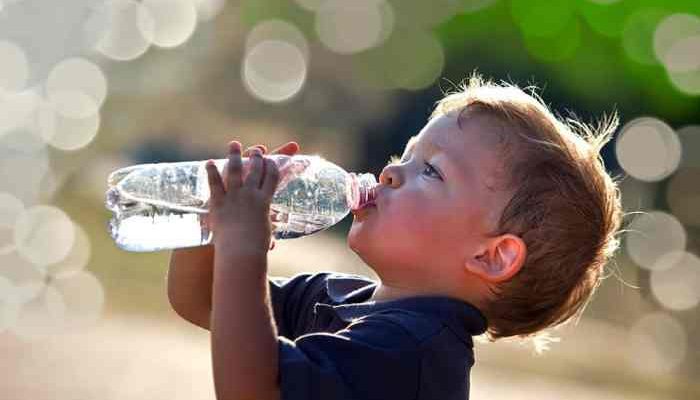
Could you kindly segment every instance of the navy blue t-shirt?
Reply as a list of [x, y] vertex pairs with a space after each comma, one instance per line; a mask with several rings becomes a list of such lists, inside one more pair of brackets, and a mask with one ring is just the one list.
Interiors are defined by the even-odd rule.
[[487, 321], [479, 310], [468, 303], [445, 297], [434, 296], [412, 297], [380, 302], [368, 301], [376, 287], [376, 282], [362, 276], [334, 273], [298, 274], [291, 278], [269, 277], [271, 299], [278, 332], [279, 360], [279, 379], [282, 400], [428, 400], [468, 400], [470, 370], [474, 362], [472, 336], [482, 334], [487, 329]]

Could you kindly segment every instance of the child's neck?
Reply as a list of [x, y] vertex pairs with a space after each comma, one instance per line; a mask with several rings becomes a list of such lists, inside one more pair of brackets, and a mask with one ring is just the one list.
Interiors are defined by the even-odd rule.
[[369, 301], [375, 301], [377, 302], [393, 300], [410, 297], [423, 296], [444, 296], [445, 294], [432, 291], [420, 290], [410, 287], [405, 287], [394, 285], [389, 285], [380, 281], [374, 291]]
[[[469, 303], [482, 310], [488, 298], [486, 287], [474, 287], [472, 286], [466, 287], [456, 293], [449, 293], [449, 291], [433, 287], [429, 287], [425, 284], [412, 286], [404, 284], [396, 284], [392, 282], [384, 282], [380, 279], [372, 295], [368, 301], [373, 301], [380, 302], [410, 297], [429, 296], [439, 296], [452, 298]], [[478, 282], [473, 283], [478, 285]]]

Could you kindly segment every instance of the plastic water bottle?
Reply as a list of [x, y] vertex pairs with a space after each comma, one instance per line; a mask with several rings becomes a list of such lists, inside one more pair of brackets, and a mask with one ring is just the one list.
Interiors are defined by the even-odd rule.
[[[205, 165], [206, 161], [142, 164], [126, 167], [112, 172], [108, 178], [108, 189], [106, 193], [106, 207], [114, 213], [109, 225], [110, 234], [120, 248], [130, 251], [142, 252], [198, 246], [209, 244], [214, 237], [206, 221], [210, 192]], [[353, 209], [360, 208], [374, 199], [374, 187], [378, 184], [373, 174], [350, 174], [338, 166], [318, 156], [311, 155], [265, 155], [275, 161], [280, 171], [280, 179], [272, 199], [270, 209], [274, 238], [279, 239], [294, 238], [310, 234], [328, 228], [341, 220]], [[226, 165], [227, 159], [213, 160], [221, 174]], [[243, 169], [247, 171], [248, 159], [243, 157]]]

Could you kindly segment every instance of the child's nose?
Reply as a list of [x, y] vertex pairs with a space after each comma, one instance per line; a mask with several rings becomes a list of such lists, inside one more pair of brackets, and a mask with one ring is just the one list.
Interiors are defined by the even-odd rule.
[[380, 174], [379, 179], [379, 183], [388, 186], [397, 187], [401, 185], [401, 178], [400, 167], [397, 165], [386, 165]]

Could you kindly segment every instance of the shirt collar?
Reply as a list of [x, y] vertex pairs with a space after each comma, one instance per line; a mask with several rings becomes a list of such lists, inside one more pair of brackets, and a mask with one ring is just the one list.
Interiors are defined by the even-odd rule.
[[483, 314], [474, 306], [463, 301], [441, 296], [417, 296], [377, 302], [369, 300], [375, 289], [377, 284], [367, 278], [348, 276], [337, 277], [329, 276], [326, 282], [328, 296], [337, 304], [332, 306], [339, 318], [347, 322], [367, 315], [371, 313], [394, 308], [435, 316], [439, 318], [465, 340], [470, 336], [480, 335], [487, 330], [487, 321]]

